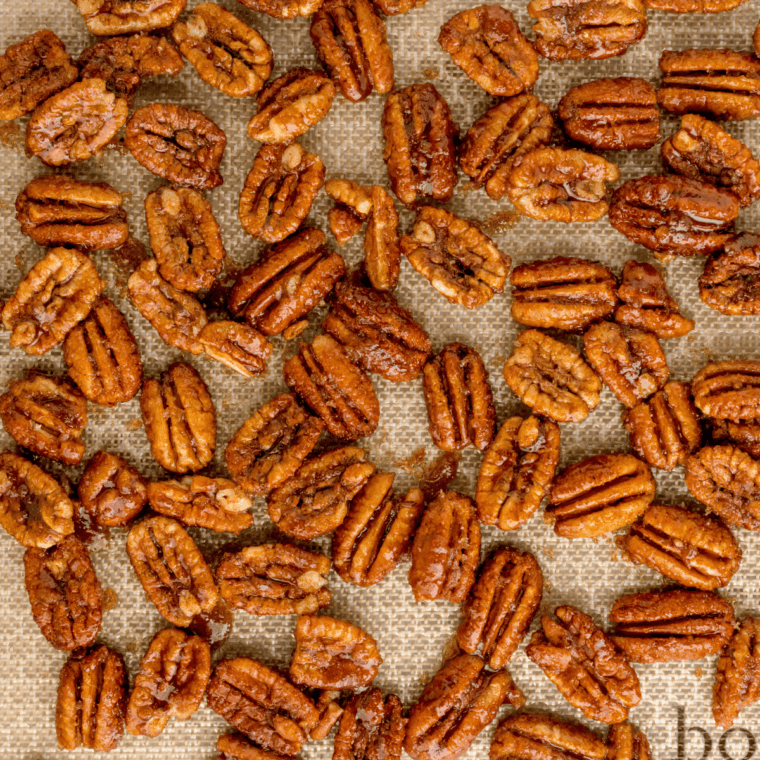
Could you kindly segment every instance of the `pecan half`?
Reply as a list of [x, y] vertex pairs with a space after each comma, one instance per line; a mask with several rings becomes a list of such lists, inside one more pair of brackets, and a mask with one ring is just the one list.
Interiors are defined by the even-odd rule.
[[726, 729], [730, 729], [740, 712], [760, 700], [760, 619], [747, 617], [742, 620], [739, 628], [730, 640], [718, 659], [715, 681], [713, 689], [713, 702], [712, 711], [717, 726]]
[[411, 10], [425, 5], [428, 0], [373, 0], [374, 3], [384, 15], [389, 16], [397, 15], [405, 13]]
[[390, 291], [396, 287], [400, 272], [400, 252], [398, 228], [399, 219], [394, 200], [385, 189], [374, 184], [371, 189], [372, 209], [370, 213], [364, 240], [364, 269], [373, 288], [380, 291]]
[[607, 738], [607, 760], [651, 760], [652, 756], [649, 743], [645, 734], [640, 730], [626, 722], [609, 726]]
[[174, 363], [159, 378], [146, 380], [143, 386], [140, 402], [146, 432], [151, 448], [151, 453], [161, 466], [170, 471], [180, 473], [200, 470], [208, 464], [213, 457], [216, 441], [216, 421], [213, 403], [206, 385], [196, 370], [186, 363]]
[[724, 250], [717, 252], [707, 260], [703, 273], [699, 279], [699, 292], [701, 300], [710, 307], [728, 315], [745, 315], [760, 314], [760, 236], [749, 233], [743, 233], [725, 243]]
[[201, 331], [198, 338], [206, 354], [232, 369], [245, 377], [254, 377], [263, 373], [272, 350], [272, 343], [257, 330], [249, 325], [227, 320], [223, 320], [207, 324]]
[[333, 756], [334, 760], [371, 760], [376, 757], [391, 760], [400, 760], [406, 725], [406, 719], [402, 716], [403, 706], [400, 699], [392, 693], [384, 699], [379, 688], [371, 688], [352, 697], [344, 709], [335, 738]]
[[741, 359], [711, 363], [705, 366], [692, 379], [692, 388], [695, 404], [704, 414], [716, 419], [728, 419], [733, 421], [746, 420], [755, 420], [760, 418], [760, 362], [747, 359]]
[[265, 13], [275, 18], [282, 19], [290, 19], [299, 16], [311, 16], [322, 4], [323, 0], [238, 0], [245, 6], [257, 12]]
[[210, 678], [211, 666], [210, 645], [203, 638], [175, 629], [165, 629], [158, 632], [151, 641], [140, 663], [126, 710], [126, 729], [131, 734], [154, 738], [163, 731], [171, 717], [184, 721], [190, 718], [200, 706]]
[[755, 421], [741, 422], [735, 422], [728, 420], [711, 420], [711, 436], [714, 441], [734, 445], [746, 452], [755, 459], [760, 459], [760, 423]]
[[102, 36], [119, 35], [151, 30], [170, 26], [185, 7], [187, 0], [142, 0], [138, 2], [131, 0], [72, 0], [79, 9], [90, 32], [95, 35]]
[[224, 734], [217, 739], [216, 747], [219, 753], [217, 760], [289, 760], [289, 756], [280, 754], [263, 749], [250, 743], [247, 738], [239, 734]]

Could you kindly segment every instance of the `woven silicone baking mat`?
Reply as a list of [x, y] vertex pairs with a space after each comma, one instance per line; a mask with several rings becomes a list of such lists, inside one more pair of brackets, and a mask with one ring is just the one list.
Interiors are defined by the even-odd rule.
[[[66, 655], [52, 649], [34, 624], [23, 582], [22, 548], [4, 532], [0, 537], [0, 757], [26, 760], [64, 756], [56, 747], [54, 720], [58, 675]], [[368, 590], [345, 584], [332, 573], [333, 604], [324, 613], [353, 621], [376, 637], [384, 660], [375, 684], [411, 705], [450, 649], [461, 612], [448, 602], [415, 604], [406, 577], [409, 563], [403, 563], [387, 580]], [[658, 760], [750, 759], [760, 735], [760, 704], [744, 712], [736, 725], [746, 730], [725, 734], [714, 726], [710, 706], [715, 657], [695, 662], [637, 666], [644, 698], [630, 717], [648, 736]], [[533, 551], [546, 577], [543, 612], [563, 603], [577, 605], [605, 627], [613, 600], [622, 594], [665, 587], [663, 577], [621, 559], [612, 539], [570, 541], [556, 537], [539, 512], [520, 530], [507, 534], [490, 527], [483, 528], [483, 555], [499, 543]], [[567, 88], [603, 76], [640, 76], [657, 85], [661, 50], [694, 47], [750, 49], [759, 6], [755, 0], [732, 12], [708, 16], [649, 13], [649, 34], [623, 56], [606, 61], [558, 64], [541, 60], [536, 94], [553, 108]], [[204, 112], [227, 132], [228, 144], [222, 167], [224, 186], [207, 194], [222, 228], [231, 269], [254, 261], [262, 246], [244, 233], [237, 218], [238, 195], [258, 147], [245, 134], [254, 101], [229, 98], [202, 82], [188, 64], [180, 75], [147, 82], [138, 94], [136, 107], [152, 101], [173, 101]], [[109, 281], [108, 294], [125, 313], [141, 349], [147, 376], [156, 376], [178, 358], [194, 364], [210, 388], [217, 411], [219, 447], [210, 474], [224, 474], [223, 450], [235, 429], [264, 402], [285, 389], [280, 366], [295, 348], [278, 339], [265, 376], [247, 381], [213, 361], [190, 357], [168, 347], [123, 296], [125, 275], [107, 254], [93, 254], [100, 274]], [[449, 304], [403, 261], [397, 297], [430, 333], [436, 351], [456, 339], [479, 350], [490, 372], [499, 422], [524, 409], [507, 388], [500, 372], [520, 327], [510, 319], [508, 293], [473, 313]], [[483, 224], [516, 264], [560, 254], [599, 260], [619, 274], [626, 259], [650, 260], [649, 253], [616, 233], [605, 219], [593, 224], [564, 225], [519, 219], [510, 228], [496, 222], [510, 204], [490, 202], [483, 192], [468, 192], [461, 181], [449, 209]], [[423, 8], [387, 20], [388, 39], [394, 54], [397, 87], [431, 79], [449, 104], [462, 132], [491, 105], [490, 97], [453, 65], [436, 43], [439, 27], [450, 15], [475, 4], [474, 0], [429, 0]], [[704, 262], [699, 258], [668, 263], [665, 276], [670, 291], [698, 327], [687, 339], [664, 341], [672, 379], [688, 380], [711, 358], [760, 357], [758, 319], [723, 317], [700, 303], [696, 282]], [[352, 104], [338, 97], [327, 117], [300, 140], [321, 156], [331, 176], [387, 185], [380, 126], [383, 98], [373, 93], [363, 104]], [[116, 593], [117, 605], [106, 613], [99, 640], [123, 652], [132, 679], [150, 638], [166, 624], [144, 594], [126, 558], [124, 533], [115, 530], [106, 544], [90, 551], [102, 585]], [[382, 410], [378, 432], [360, 443], [380, 469], [397, 469], [399, 490], [415, 482], [399, 464], [422, 446], [430, 461], [437, 453], [429, 437], [420, 380], [398, 385], [373, 377]], [[0, 241], [0, 296], [7, 298], [44, 251], [20, 233], [14, 214], [14, 199], [28, 181], [48, 171], [39, 161], [23, 156], [23, 120], [0, 131]], [[93, 42], [74, 5], [66, 0], [1, 0], [0, 50], [43, 27], [57, 32], [74, 58]], [[172, 721], [156, 740], [124, 736], [112, 758], [211, 758], [225, 722], [204, 705], [187, 723]], [[100, 448], [124, 455], [148, 477], [167, 478], [150, 456], [136, 399], [111, 410], [89, 404], [86, 462]], [[100, 158], [70, 168], [76, 178], [109, 182], [125, 194], [132, 235], [147, 244], [143, 200], [162, 181], [139, 166], [127, 153], [109, 150]], [[230, 639], [214, 653], [215, 659], [243, 654], [286, 669], [293, 649], [294, 617], [254, 617], [238, 611]], [[599, 407], [581, 424], [562, 426], [562, 467], [596, 453], [629, 449], [628, 438], [620, 423], [621, 404], [605, 389]], [[220, 2], [261, 32], [274, 49], [274, 77], [293, 67], [317, 65], [306, 20], [280, 21], [252, 12], [233, 0]], [[603, 736], [606, 727], [583, 719], [521, 650], [508, 666], [527, 698], [527, 709], [546, 711], [591, 725]], [[757, 578], [760, 571], [760, 535], [735, 529], [744, 555], [741, 569], [722, 593], [733, 601], [738, 615], [760, 612]], [[61, 375], [65, 368], [59, 348], [36, 360], [8, 347], [8, 332], [0, 335], [0, 390], [33, 366]], [[211, 561], [225, 544], [253, 544], [277, 536], [260, 499], [255, 506], [257, 524], [232, 543], [229, 535], [190, 530]], [[623, 180], [660, 171], [658, 147], [652, 150], [604, 154], [620, 166]], [[658, 502], [691, 504], [680, 467], [672, 473], [656, 472]], [[473, 496], [481, 454], [466, 450], [453, 488]], [[760, 156], [760, 134], [757, 119], [725, 126]], [[331, 738], [305, 746], [303, 758], [327, 760], [332, 752]], [[308, 222], [327, 230], [328, 199], [321, 193]], [[495, 723], [476, 740], [466, 757], [486, 758]], [[525, 34], [532, 37], [524, 1], [506, 0]], [[759, 204], [742, 212], [736, 228], [755, 231]], [[350, 265], [361, 257], [360, 235], [341, 251]], [[65, 469], [42, 465], [76, 483], [83, 468]], [[310, 340], [324, 313], [324, 306], [311, 315]], [[663, 118], [663, 137], [673, 133], [677, 119]], [[0, 430], [0, 448], [13, 448], [13, 441]], [[402, 228], [409, 229], [413, 215], [402, 213]], [[329, 551], [329, 538], [314, 543]]]

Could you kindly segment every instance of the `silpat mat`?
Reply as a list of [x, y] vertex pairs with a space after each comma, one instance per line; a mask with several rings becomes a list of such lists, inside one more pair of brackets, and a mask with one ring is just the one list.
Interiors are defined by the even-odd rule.
[[[0, 757], [22, 759], [62, 757], [56, 748], [54, 721], [57, 681], [65, 655], [50, 648], [34, 624], [23, 583], [22, 548], [4, 532], [0, 537], [1, 626], [0, 641]], [[415, 604], [406, 579], [409, 563], [403, 563], [387, 580], [367, 590], [347, 585], [331, 574], [332, 604], [325, 614], [354, 621], [377, 639], [384, 662], [375, 683], [411, 706], [450, 648], [461, 612], [449, 602]], [[657, 759], [730, 758], [748, 760], [755, 751], [760, 705], [745, 711], [730, 735], [715, 728], [710, 709], [715, 658], [695, 662], [638, 666], [644, 699], [630, 717], [648, 736]], [[563, 602], [579, 606], [606, 627], [612, 601], [621, 594], [664, 587], [663, 577], [621, 559], [612, 539], [568, 541], [557, 537], [538, 512], [521, 530], [506, 535], [489, 526], [483, 530], [483, 554], [502, 542], [534, 552], [546, 576], [544, 612]], [[759, 15], [756, 1], [731, 12], [710, 16], [651, 13], [649, 34], [623, 56], [602, 62], [556, 64], [543, 60], [535, 93], [553, 108], [567, 88], [600, 76], [640, 76], [656, 84], [661, 50], [724, 46], [747, 51]], [[227, 132], [228, 145], [221, 169], [225, 185], [207, 195], [222, 226], [230, 268], [250, 263], [262, 248], [242, 231], [237, 216], [237, 198], [258, 146], [245, 133], [254, 102], [233, 100], [201, 82], [188, 64], [180, 76], [145, 84], [135, 105], [169, 100], [203, 111]], [[196, 366], [212, 391], [219, 424], [217, 455], [210, 472], [222, 475], [224, 446], [242, 421], [264, 402], [285, 389], [280, 366], [294, 347], [278, 339], [265, 376], [247, 381], [209, 360], [189, 358], [167, 347], [123, 296], [125, 276], [108, 255], [94, 255], [100, 273], [111, 283], [107, 292], [124, 311], [139, 342], [147, 376], [155, 376], [180, 357]], [[524, 409], [505, 386], [501, 370], [520, 328], [509, 316], [509, 295], [499, 296], [475, 313], [450, 305], [403, 261], [398, 297], [430, 334], [436, 350], [454, 339], [469, 343], [483, 355], [492, 380], [499, 422]], [[562, 254], [598, 259], [619, 274], [626, 259], [650, 260], [649, 254], [614, 231], [605, 219], [593, 224], [564, 225], [519, 219], [512, 227], [498, 224], [509, 203], [497, 204], [460, 184], [450, 210], [482, 223], [516, 263]], [[394, 54], [397, 86], [433, 79], [463, 132], [491, 104], [488, 96], [449, 61], [436, 42], [440, 24], [456, 12], [475, 4], [473, 0], [429, 0], [425, 7], [387, 20], [388, 38]], [[723, 317], [700, 303], [696, 283], [703, 261], [698, 259], [669, 263], [666, 276], [669, 290], [698, 327], [688, 338], [664, 342], [673, 379], [687, 380], [711, 358], [760, 357], [760, 338], [754, 319]], [[382, 153], [380, 121], [384, 98], [375, 94], [359, 105], [337, 98], [328, 116], [302, 138], [302, 144], [320, 155], [331, 175], [387, 185]], [[118, 603], [106, 613], [99, 640], [123, 652], [132, 678], [150, 639], [165, 624], [135, 578], [124, 551], [124, 535], [116, 529], [106, 545], [91, 552], [102, 586], [114, 590]], [[398, 469], [397, 488], [414, 482], [399, 464], [422, 446], [430, 461], [436, 453], [429, 436], [420, 380], [398, 385], [373, 377], [382, 409], [379, 430], [362, 444], [379, 469]], [[15, 197], [28, 181], [47, 172], [38, 161], [25, 158], [18, 132], [4, 127], [0, 152], [0, 232], [4, 247], [1, 297], [8, 298], [27, 269], [44, 253], [20, 233], [13, 209]], [[0, 49], [44, 27], [56, 31], [74, 57], [92, 42], [75, 7], [66, 0], [4, 0]], [[225, 722], [204, 705], [187, 723], [173, 721], [156, 740], [124, 736], [112, 758], [210, 758]], [[124, 455], [151, 478], [166, 477], [150, 456], [137, 400], [110, 410], [90, 404], [86, 461], [100, 448]], [[286, 669], [293, 649], [294, 617], [260, 618], [237, 612], [231, 638], [215, 652], [215, 659], [245, 654]], [[72, 167], [77, 178], [108, 181], [125, 194], [132, 235], [147, 243], [143, 204], [147, 192], [163, 183], [124, 153], [108, 150], [102, 158]], [[599, 406], [583, 424], [562, 426], [562, 467], [596, 453], [629, 449], [628, 437], [620, 423], [621, 406], [607, 389]], [[274, 77], [295, 66], [318, 64], [304, 19], [285, 22], [251, 12], [233, 0], [221, 3], [261, 32], [275, 51]], [[532, 708], [586, 722], [521, 650], [508, 666]], [[740, 570], [723, 593], [735, 603], [737, 616], [760, 611], [756, 581], [760, 568], [760, 535], [735, 530], [745, 556]], [[57, 373], [64, 371], [60, 348], [37, 360], [8, 347], [6, 332], [1, 342], [0, 384], [3, 388], [33, 365]], [[620, 166], [623, 180], [660, 171], [658, 149], [605, 155]], [[690, 504], [680, 467], [673, 473], [657, 473], [659, 503]], [[473, 495], [481, 455], [470, 449], [464, 455], [454, 489]], [[256, 504], [257, 525], [233, 544], [256, 544], [276, 534], [260, 499]], [[758, 121], [727, 124], [727, 129], [760, 155]], [[194, 529], [190, 531], [211, 561], [230, 537]], [[306, 745], [302, 755], [309, 760], [331, 758], [331, 739]], [[466, 757], [486, 758], [495, 723], [476, 740]], [[326, 230], [327, 198], [322, 192], [308, 222]], [[526, 34], [532, 36], [524, 2], [506, 2]], [[742, 212], [737, 229], [754, 230], [760, 203]], [[361, 257], [361, 235], [342, 250], [349, 265]], [[663, 136], [673, 133], [678, 120], [668, 117], [663, 120]], [[325, 311], [312, 314], [309, 340]], [[2, 449], [14, 445], [4, 430], [0, 435]], [[413, 215], [403, 212], [402, 226], [408, 230]], [[64, 473], [76, 483], [82, 468]], [[328, 551], [329, 538], [314, 543]]]

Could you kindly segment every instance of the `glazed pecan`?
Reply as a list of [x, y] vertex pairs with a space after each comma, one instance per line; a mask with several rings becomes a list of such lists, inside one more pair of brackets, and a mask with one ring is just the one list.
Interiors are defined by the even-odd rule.
[[323, 72], [298, 67], [288, 71], [272, 82], [257, 95], [257, 111], [248, 124], [248, 134], [251, 139], [270, 144], [287, 144], [292, 142], [325, 117], [330, 109], [335, 95], [335, 86]]
[[640, 78], [623, 77], [613, 79], [607, 78], [591, 81], [572, 88], [563, 96], [559, 104], [559, 116], [569, 137], [576, 141], [600, 150], [619, 150], [648, 149], [656, 144], [660, 136], [660, 120], [655, 89], [646, 81]]
[[503, 292], [511, 262], [510, 257], [498, 249], [492, 240], [473, 224], [443, 209], [426, 206], [419, 209], [411, 235], [403, 235], [400, 242], [401, 250], [415, 270], [421, 274], [449, 301], [474, 309], [486, 303], [496, 294]]
[[581, 422], [597, 407], [602, 383], [598, 377], [573, 347], [536, 330], [527, 330], [519, 335], [512, 353], [505, 364], [503, 374], [508, 386], [517, 396], [537, 414], [559, 422]]
[[411, 566], [407, 576], [417, 603], [441, 598], [456, 603], [463, 603], [474, 581], [480, 554], [481, 533], [473, 500], [457, 492], [447, 491], [439, 494], [427, 507], [414, 537]]
[[644, 733], [629, 723], [625, 722], [609, 726], [607, 738], [607, 760], [651, 760], [652, 756], [648, 740]]
[[85, 444], [82, 438], [87, 422], [87, 402], [80, 392], [66, 380], [47, 376], [33, 371], [24, 379], [10, 382], [8, 391], [0, 396], [0, 418], [8, 434], [20, 445], [37, 454], [71, 465], [79, 465], [84, 454]]
[[[373, 206], [373, 190], [350, 179], [334, 178], [327, 180], [324, 186], [326, 194], [337, 203], [328, 214], [329, 227], [341, 247], [358, 233], [372, 210]], [[389, 200], [395, 214], [395, 205], [389, 195], [380, 186], [376, 186]], [[383, 221], [389, 222], [390, 211], [385, 211]], [[398, 221], [396, 213], [395, 225], [397, 229]], [[396, 242], [398, 237], [396, 228]]]
[[126, 242], [129, 232], [121, 194], [108, 184], [83, 182], [66, 176], [47, 175], [30, 182], [16, 198], [16, 219], [20, 223], [22, 233], [29, 235], [37, 244], [49, 247], [60, 246], [74, 246], [85, 250], [106, 249], [116, 248]]
[[558, 535], [568, 538], [591, 538], [615, 531], [632, 523], [644, 513], [653, 500], [655, 492], [655, 483], [650, 470], [646, 464], [630, 454], [616, 453], [593, 456], [569, 467], [554, 479], [549, 496], [551, 506], [546, 511], [548, 516], [555, 520], [554, 530]]
[[136, 0], [72, 0], [79, 9], [90, 32], [95, 35], [102, 36], [120, 35], [156, 29], [170, 26], [185, 7], [187, 0]]
[[757, 420], [760, 416], [760, 362], [747, 359], [740, 359], [711, 363], [705, 366], [693, 377], [692, 384], [695, 404], [704, 414], [714, 418], [736, 421], [743, 420]]
[[130, 529], [126, 545], [128, 557], [147, 596], [154, 603], [160, 614], [172, 624], [180, 628], [188, 627], [196, 616], [210, 612], [219, 600], [219, 594], [212, 574], [202, 554], [184, 528], [175, 520], [162, 516], [155, 516], [137, 523]]
[[54, 248], [49, 250], [41, 260], [35, 264], [19, 284], [13, 296], [6, 302], [2, 312], [3, 327], [12, 332], [9, 343], [13, 347], [21, 347], [27, 354], [42, 355], [60, 343], [73, 328], [86, 317], [102, 291], [104, 284], [90, 258], [76, 249]]
[[364, 240], [364, 270], [374, 289], [381, 291], [389, 291], [395, 289], [400, 273], [400, 250], [398, 229], [399, 219], [393, 199], [385, 189], [377, 185], [373, 185], [371, 191], [372, 209], [370, 213]]
[[472, 654], [481, 652], [493, 670], [500, 670], [506, 665], [527, 633], [540, 605], [543, 591], [543, 575], [540, 567], [534, 556], [528, 552], [522, 553], [509, 547], [503, 547], [492, 554], [484, 565], [463, 609], [463, 618], [457, 632], [457, 642], [463, 651]]
[[559, 462], [560, 444], [560, 431], [556, 423], [533, 415], [525, 419], [517, 416], [505, 420], [493, 441], [486, 450], [480, 469], [475, 496], [480, 522], [489, 525], [496, 525], [502, 530], [513, 530], [519, 528], [535, 513], [548, 490]]
[[397, 695], [390, 694], [384, 699], [379, 688], [372, 688], [353, 696], [346, 706], [343, 712], [335, 738], [333, 760], [372, 760], [376, 758], [386, 760], [400, 760], [407, 719], [402, 716], [403, 706]]
[[707, 260], [703, 273], [699, 279], [699, 294], [704, 303], [723, 314], [734, 315], [748, 315], [760, 313], [760, 237], [751, 233], [742, 233], [726, 243], [723, 250], [716, 253]]
[[141, 512], [148, 500], [147, 482], [138, 471], [120, 456], [101, 450], [91, 459], [78, 484], [78, 496], [82, 505], [96, 523], [103, 526], [119, 526], [127, 524]]
[[583, 259], [560, 256], [515, 267], [511, 274], [512, 290], [511, 316], [514, 320], [529, 327], [554, 328], [570, 331], [582, 331], [594, 322], [610, 315], [618, 302], [616, 291], [617, 283], [614, 275], [608, 268], [596, 262]]
[[187, 109], [180, 105], [169, 103], [152, 103], [134, 112], [127, 123], [125, 141], [127, 147], [134, 158], [149, 171], [175, 184], [200, 189], [212, 189], [222, 184], [223, 179], [218, 170], [226, 145], [226, 137], [224, 131], [201, 112]]
[[213, 457], [216, 441], [216, 423], [214, 406], [206, 385], [195, 369], [186, 363], [174, 363], [159, 378], [146, 380], [143, 386], [140, 402], [146, 432], [151, 448], [151, 453], [161, 466], [173, 472], [182, 473], [200, 470], [208, 464]]
[[513, 96], [531, 88], [538, 78], [538, 56], [533, 46], [522, 34], [512, 13], [498, 5], [482, 5], [458, 13], [447, 20], [441, 28], [438, 40], [439, 44], [451, 57], [454, 63], [462, 69], [466, 75], [491, 95], [503, 97]]
[[450, 200], [458, 180], [456, 170], [454, 142], [458, 129], [452, 118], [449, 106], [431, 83], [410, 85], [389, 95], [385, 102], [382, 121], [384, 137], [384, 156], [393, 192], [409, 207], [422, 198], [429, 198], [444, 202]]
[[232, 369], [245, 377], [254, 377], [263, 373], [272, 350], [272, 343], [255, 329], [249, 325], [227, 320], [207, 324], [201, 331], [198, 338], [206, 354]]
[[710, 433], [713, 441], [732, 444], [745, 451], [755, 459], [760, 459], [760, 425], [757, 421], [735, 422], [728, 420], [710, 420], [711, 424]]
[[364, 486], [376, 469], [367, 461], [363, 450], [353, 447], [342, 447], [327, 451], [306, 461], [293, 476], [282, 485], [270, 492], [267, 498], [269, 516], [282, 532], [297, 539], [308, 540], [335, 530], [343, 521], [347, 513], [348, 505]]
[[334, 534], [332, 542], [332, 554], [335, 570], [344, 581], [367, 587], [380, 582], [394, 569], [403, 556], [407, 554], [424, 509], [424, 496], [420, 489], [412, 489], [403, 497], [394, 495], [392, 485], [395, 477], [395, 473], [375, 473], [367, 482], [362, 490], [351, 502], [346, 517]]
[[648, 9], [655, 10], [662, 10], [677, 13], [713, 13], [731, 10], [743, 4], [746, 0], [643, 0], [644, 4]]
[[640, 41], [646, 33], [648, 25], [645, 7], [640, 0], [571, 0], [567, 2], [559, 0], [532, 0], [528, 5], [528, 13], [538, 21], [532, 26], [536, 36], [535, 47], [542, 56], [555, 61], [592, 59], [597, 60], [625, 54], [629, 46]]
[[211, 664], [210, 646], [203, 638], [170, 628], [159, 631], [152, 639], [140, 663], [126, 710], [126, 727], [129, 734], [156, 737], [163, 731], [171, 717], [181, 720], [188, 720], [199, 708], [210, 678]]
[[282, 19], [290, 19], [299, 16], [310, 16], [321, 7], [323, 0], [238, 0], [245, 6], [257, 12], [265, 13], [275, 18]]
[[224, 554], [215, 572], [221, 595], [230, 607], [243, 610], [254, 615], [311, 614], [330, 604], [331, 594], [327, 585], [331, 563], [328, 557], [318, 553], [307, 551], [291, 544], [264, 544], [256, 546], [248, 546], [238, 552]]
[[94, 305], [88, 316], [68, 333], [63, 343], [63, 354], [71, 378], [88, 399], [100, 405], [109, 406], [128, 401], [136, 395], [142, 382], [142, 361], [135, 338], [124, 316], [107, 297], [102, 296]]
[[[340, 720], [343, 713], [343, 708], [337, 700], [341, 696], [341, 691], [331, 690], [324, 690], [319, 692], [319, 696], [316, 705], [320, 715], [317, 725], [310, 731], [309, 736], [311, 740], [316, 741], [326, 738], [335, 724]], [[405, 727], [405, 721], [402, 717], [403, 724]]]
[[99, 646], [87, 652], [72, 655], [65, 663], [60, 674], [55, 719], [58, 748], [71, 751], [81, 747], [101, 752], [107, 752], [115, 749], [124, 732], [124, 714], [128, 684], [128, 675], [121, 655], [105, 646]]
[[384, 15], [389, 16], [397, 15], [405, 13], [415, 8], [423, 6], [428, 0], [372, 0], [375, 5]]
[[605, 216], [608, 210], [607, 195], [607, 183], [617, 181], [620, 175], [617, 166], [599, 156], [575, 149], [565, 149], [553, 147], [538, 147], [533, 151], [523, 154], [514, 163], [506, 182], [506, 193], [517, 209], [530, 218], [541, 220], [552, 220], [566, 223], [595, 221]]
[[224, 734], [217, 739], [216, 747], [219, 753], [217, 760], [288, 760], [289, 756], [283, 755], [262, 749], [255, 745], [250, 743], [247, 738], [239, 734]]
[[760, 619], [747, 617], [742, 620], [739, 628], [730, 640], [718, 659], [715, 681], [713, 688], [713, 702], [712, 711], [717, 726], [726, 729], [730, 729], [740, 712], [760, 700]]
[[464, 754], [478, 735], [495, 717], [500, 706], [507, 702], [518, 708], [524, 706], [525, 698], [505, 669], [495, 673], [485, 671], [486, 662], [476, 655], [462, 654], [445, 662], [439, 671], [426, 685], [419, 699], [410, 711], [403, 748], [415, 760], [455, 760]]

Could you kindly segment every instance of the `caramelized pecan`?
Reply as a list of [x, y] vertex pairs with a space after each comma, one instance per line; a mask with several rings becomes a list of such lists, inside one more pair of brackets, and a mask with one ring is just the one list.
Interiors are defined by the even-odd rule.
[[733, 444], [747, 453], [755, 459], [760, 459], [760, 425], [757, 421], [735, 422], [728, 420], [710, 420], [711, 424], [710, 432], [713, 440], [717, 442]]
[[252, 744], [243, 736], [239, 734], [224, 734], [217, 739], [216, 747], [219, 753], [217, 760], [289, 760], [289, 756], [280, 754], [262, 749]]
[[398, 228], [399, 219], [394, 200], [385, 189], [374, 184], [371, 189], [372, 207], [364, 237], [364, 269], [373, 288], [380, 291], [389, 291], [395, 289], [400, 273], [400, 252]]
[[349, 208], [341, 204], [336, 204], [328, 213], [328, 222], [330, 229], [339, 245], [342, 247], [357, 234], [361, 231], [364, 221]]
[[253, 377], [263, 373], [272, 350], [272, 344], [258, 331], [249, 325], [227, 320], [207, 324], [201, 331], [198, 338], [206, 354], [232, 369], [245, 377]]
[[389, 16], [397, 15], [405, 13], [413, 9], [423, 6], [428, 0], [373, 0], [374, 3], [384, 15]]
[[607, 738], [607, 760], [651, 760], [652, 756], [648, 740], [643, 732], [626, 722], [613, 725], [609, 727]]
[[136, 0], [72, 0], [79, 9], [90, 32], [95, 35], [102, 36], [119, 35], [156, 29], [170, 26], [185, 7], [187, 0]]
[[723, 314], [734, 315], [750, 315], [760, 313], [760, 237], [751, 233], [743, 233], [725, 243], [724, 250], [717, 252], [707, 260], [703, 273], [699, 279], [699, 294], [704, 303]]
[[[330, 216], [330, 222], [331, 230], [341, 246], [360, 230], [363, 223], [368, 217], [373, 207], [373, 197], [371, 189], [352, 180], [339, 178], [330, 178], [325, 184], [325, 191], [329, 197], [335, 201], [336, 205], [330, 212], [344, 212], [344, 214]], [[393, 207], [395, 212], [395, 203]]]
[[371, 688], [352, 697], [344, 709], [335, 738], [333, 756], [334, 760], [372, 760], [376, 758], [386, 760], [400, 760], [406, 725], [406, 719], [402, 716], [403, 706], [400, 699], [392, 693], [384, 699], [379, 688]]
[[695, 404], [704, 414], [714, 418], [736, 421], [743, 420], [756, 420], [760, 418], [760, 362], [747, 359], [740, 359], [711, 363], [705, 366], [693, 377], [692, 384]]
[[717, 726], [726, 729], [730, 729], [740, 712], [760, 700], [760, 619], [747, 617], [742, 620], [739, 628], [730, 640], [718, 659], [715, 681], [713, 689], [713, 704], [712, 711]]
[[321, 7], [323, 0], [238, 0], [245, 6], [257, 12], [265, 13], [275, 18], [282, 19], [290, 19], [299, 16], [310, 16]]
[[[319, 692], [319, 697], [316, 704], [321, 716], [316, 726], [310, 731], [309, 735], [310, 739], [317, 741], [326, 738], [335, 724], [340, 720], [343, 713], [343, 709], [337, 700], [342, 692], [334, 690], [324, 690]], [[406, 722], [402, 719], [404, 727]], [[403, 734], [400, 740], [403, 741]]]
[[644, 4], [648, 9], [655, 10], [662, 10], [675, 13], [713, 13], [731, 10], [743, 4], [746, 0], [643, 0]]

